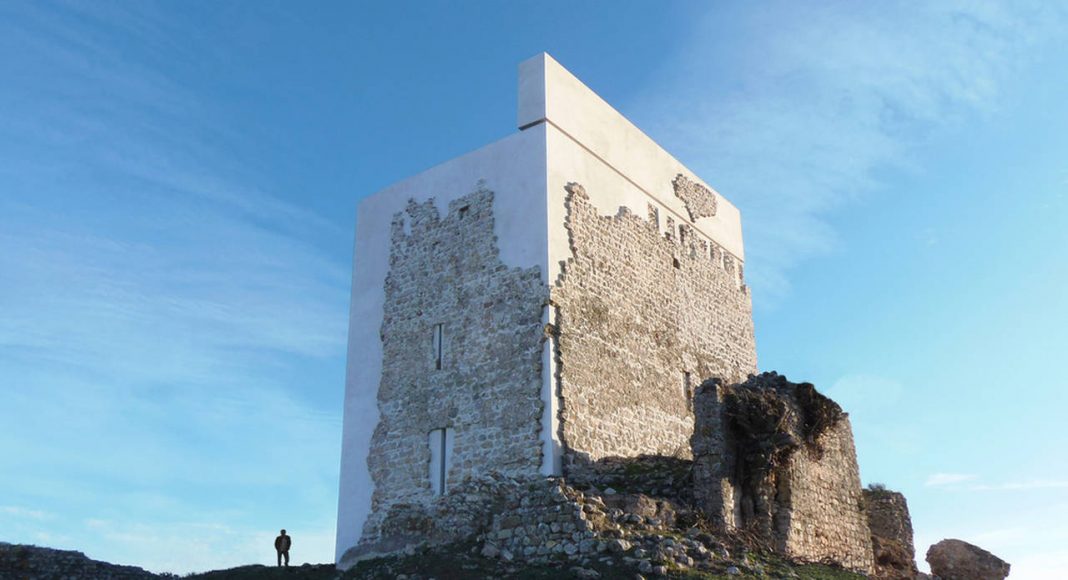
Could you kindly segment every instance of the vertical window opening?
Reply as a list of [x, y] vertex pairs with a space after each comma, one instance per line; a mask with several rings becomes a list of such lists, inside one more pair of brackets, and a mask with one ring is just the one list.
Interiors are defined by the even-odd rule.
[[434, 364], [435, 370], [441, 370], [443, 367], [443, 324], [438, 323], [433, 327], [433, 342]]
[[453, 434], [451, 429], [446, 428], [432, 430], [428, 434], [428, 442], [430, 450], [429, 480], [431, 489], [434, 495], [444, 495], [447, 490], [447, 474], [451, 464], [452, 442]]
[[693, 410], [693, 393], [691, 373], [684, 370], [682, 378], [682, 388], [686, 403], [687, 411], [692, 412]]

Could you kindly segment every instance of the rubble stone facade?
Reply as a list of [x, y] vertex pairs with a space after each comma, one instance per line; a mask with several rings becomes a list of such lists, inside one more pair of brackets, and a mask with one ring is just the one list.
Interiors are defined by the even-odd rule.
[[675, 225], [669, 217], [666, 234], [658, 225], [660, 212], [652, 206], [647, 218], [637, 216], [624, 207], [614, 216], [600, 216], [580, 184], [570, 184], [566, 200], [566, 226], [572, 253], [550, 293], [556, 313], [558, 388], [562, 406], [559, 416], [566, 475], [607, 457], [632, 457], [642, 454], [689, 456], [693, 421], [693, 392], [704, 377], [719, 377], [736, 383], [757, 370], [750, 296], [730, 255], [683, 223]]
[[453, 434], [444, 489], [449, 490], [467, 478], [493, 470], [511, 476], [535, 475], [539, 471], [543, 332], [541, 316], [546, 293], [538, 268], [511, 268], [500, 263], [494, 230], [493, 192], [481, 188], [450, 203], [447, 216], [441, 217], [432, 199], [422, 204], [413, 202], [393, 219], [390, 266], [385, 285], [384, 317], [382, 323], [383, 367], [378, 396], [380, 419], [373, 436], [368, 464], [375, 485], [371, 513], [365, 524], [362, 544], [372, 551], [403, 544], [403, 538], [391, 539], [383, 520], [411, 518], [436, 500], [428, 471], [432, 456], [427, 434], [438, 429], [449, 429]]
[[919, 572], [916, 565], [913, 539], [913, 529], [906, 499], [901, 493], [879, 488], [869, 488], [864, 490], [865, 511], [871, 532], [875, 567], [874, 577], [880, 580], [914, 580]]
[[717, 203], [715, 195], [707, 188], [682, 174], [678, 174], [673, 182], [674, 194], [682, 200], [685, 206], [692, 222], [704, 217], [710, 217], [716, 215]]
[[872, 543], [864, 509], [855, 449], [849, 419], [834, 402], [815, 392], [811, 385], [789, 383], [783, 376], [768, 372], [731, 387], [715, 379], [702, 385], [696, 396], [696, 424], [693, 438], [695, 503], [721, 531], [744, 530], [779, 552], [800, 560], [837, 562], [848, 569], [869, 573], [873, 570]]

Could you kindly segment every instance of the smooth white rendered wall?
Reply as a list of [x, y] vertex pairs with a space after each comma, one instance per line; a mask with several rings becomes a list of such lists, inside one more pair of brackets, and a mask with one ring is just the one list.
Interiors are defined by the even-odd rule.
[[383, 318], [384, 286], [388, 267], [392, 216], [406, 208], [409, 198], [421, 202], [433, 197], [443, 217], [447, 212], [448, 202], [476, 190], [480, 179], [494, 194], [495, 232], [502, 262], [509, 266], [527, 268], [538, 265], [547, 284], [548, 265], [546, 213], [545, 130], [533, 127], [393, 185], [363, 200], [358, 208], [351, 298], [335, 560], [357, 544], [370, 509], [374, 489], [366, 461], [371, 439], [378, 420], [377, 395], [382, 368], [382, 350], [380, 331]]
[[[615, 215], [614, 199], [618, 198], [640, 216], [646, 216], [646, 203], [634, 195], [637, 191], [674, 214], [676, 223], [689, 223], [701, 234], [744, 262], [740, 211], [710, 186], [717, 199], [717, 215], [691, 222], [682, 201], [675, 196], [672, 182], [679, 173], [708, 187], [703, 181], [547, 54], [542, 53], [519, 64], [519, 90], [517, 123], [520, 128], [547, 124], [571, 140], [576, 147], [562, 145], [559, 139], [552, 138], [549, 147], [548, 162], [550, 206], [556, 207], [555, 199], [563, 185], [551, 177], [571, 170], [582, 170], [562, 179], [581, 183], [602, 212]], [[561, 254], [551, 251], [550, 263], [555, 264]], [[592, 178], [603, 180], [597, 183], [583, 182]], [[618, 192], [604, 191], [609, 187], [616, 187]]]

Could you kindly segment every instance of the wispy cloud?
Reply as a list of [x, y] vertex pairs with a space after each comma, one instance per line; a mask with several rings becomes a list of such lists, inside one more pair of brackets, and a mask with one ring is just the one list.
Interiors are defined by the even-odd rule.
[[54, 514], [49, 513], [44, 511], [17, 506], [0, 506], [0, 513], [19, 518], [25, 518], [33, 520], [46, 520], [54, 518]]
[[274, 191], [269, 179], [230, 151], [248, 139], [227, 129], [227, 112], [201, 99], [173, 73], [190, 62], [185, 39], [153, 5], [11, 5], [0, 7], [0, 56], [0, 71], [9, 83], [0, 98], [0, 264], [0, 382], [5, 402], [0, 408], [0, 472], [19, 476], [0, 478], [6, 540], [48, 542], [104, 559], [179, 573], [270, 559], [270, 536], [283, 526], [303, 532], [308, 560], [331, 560], [340, 419], [341, 376], [325, 376], [324, 369], [339, 368], [344, 352], [350, 245], [349, 216], [321, 216], [290, 200], [299, 193]]
[[947, 473], [935, 473], [928, 477], [924, 484], [926, 486], [933, 487], [953, 485], [975, 480], [978, 476], [971, 474]]
[[960, 491], [1028, 491], [1068, 489], [1068, 480], [1044, 479], [1039, 478], [1035, 479], [997, 483], [984, 483], [978, 482], [978, 476], [973, 474], [947, 473], [935, 473], [928, 477], [924, 485], [930, 487], [947, 487]]
[[1035, 480], [1008, 482], [997, 484], [980, 484], [969, 486], [967, 489], [977, 491], [1020, 491], [1051, 490], [1068, 489], [1068, 480], [1049, 480], [1037, 479]]
[[794, 2], [774, 2], [756, 11], [719, 5], [697, 18], [677, 57], [666, 67], [636, 111], [655, 111], [638, 117], [641, 124], [741, 208], [744, 214], [749, 276], [759, 295], [758, 305], [767, 305], [788, 290], [789, 272], [807, 258], [835, 247], [836, 233], [827, 223], [834, 209], [880, 187], [880, 170], [923, 167], [910, 151], [930, 133], [963, 118], [996, 112], [1002, 84], [1065, 22], [1066, 11], [1048, 2], [864, 3], [833, 2], [808, 5], [800, 15]]

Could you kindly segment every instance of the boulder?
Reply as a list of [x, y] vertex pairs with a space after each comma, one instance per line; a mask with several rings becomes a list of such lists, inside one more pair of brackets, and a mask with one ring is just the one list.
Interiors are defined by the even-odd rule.
[[926, 559], [931, 568], [932, 574], [944, 580], [1002, 580], [1009, 575], [1010, 564], [988, 552], [972, 544], [956, 539], [946, 539], [931, 546], [927, 552]]

